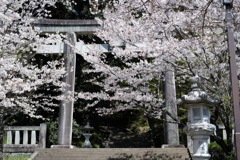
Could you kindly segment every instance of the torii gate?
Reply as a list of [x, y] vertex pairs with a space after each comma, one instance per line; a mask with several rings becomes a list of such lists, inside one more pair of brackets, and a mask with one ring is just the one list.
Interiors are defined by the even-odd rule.
[[[104, 44], [86, 45], [81, 42], [77, 42], [76, 34], [93, 34], [94, 30], [100, 26], [95, 20], [62, 20], [46, 19], [42, 19], [34, 22], [34, 26], [39, 29], [40, 29], [41, 33], [54, 33], [58, 32], [67, 33], [67, 37], [69, 42], [74, 46], [84, 52], [88, 52], [93, 47], [103, 52], [109, 52], [108, 45]], [[76, 54], [69, 45], [62, 43], [61, 44], [49, 45], [45, 45], [39, 46], [35, 51], [39, 54], [53, 54], [55, 53], [66, 54], [66, 60], [65, 58], [67, 76], [65, 79], [66, 83], [69, 85], [63, 94], [66, 94], [70, 92], [74, 94], [74, 87], [76, 59]], [[58, 145], [53, 145], [52, 147], [70, 148], [74, 147], [71, 145], [72, 141], [72, 131], [73, 111], [74, 101], [62, 101], [60, 109], [58, 132]]]
[[[76, 34], [86, 35], [84, 34], [93, 34], [96, 29], [100, 27], [96, 20], [66, 20], [46, 19], [42, 19], [34, 22], [34, 26], [39, 29], [43, 33], [54, 33], [58, 32], [67, 33], [67, 37], [69, 42], [74, 46], [84, 52], [89, 52], [89, 49], [93, 48], [106, 53], [109, 52], [109, 45], [105, 44], [96, 44], [86, 45], [81, 42], [77, 42]], [[51, 147], [68, 148], [73, 148], [72, 144], [72, 131], [73, 111], [74, 101], [63, 101], [61, 105], [60, 112], [58, 131], [58, 145], [54, 145]], [[62, 43], [57, 45], [47, 45], [39, 46], [36, 51], [39, 54], [47, 54], [61, 53], [66, 54], [66, 66], [67, 76], [65, 80], [70, 86], [67, 88], [66, 93], [70, 91], [73, 93], [74, 91], [75, 68], [76, 62], [76, 55], [72, 49], [66, 44]], [[165, 127], [167, 134], [167, 144], [174, 145], [179, 145], [178, 134], [178, 125], [173, 125], [171, 121], [170, 123], [167, 123], [167, 127]], [[174, 94], [175, 90], [175, 83], [167, 83], [167, 87], [165, 87], [166, 97], [171, 100], [176, 99], [176, 95]], [[176, 103], [170, 108], [168, 103], [166, 109], [171, 115], [177, 116], [176, 107]], [[174, 81], [174, 74], [164, 77], [166, 82], [170, 82]], [[166, 120], [169, 121], [174, 120], [167, 116]]]

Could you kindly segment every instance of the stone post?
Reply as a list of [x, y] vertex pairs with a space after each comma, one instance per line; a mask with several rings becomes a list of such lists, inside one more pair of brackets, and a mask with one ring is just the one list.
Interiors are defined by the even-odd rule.
[[165, 109], [165, 117], [164, 115], [165, 121], [164, 127], [165, 139], [165, 143], [170, 146], [173, 145], [179, 145], [179, 136], [177, 119], [178, 119], [177, 109], [176, 98], [175, 79], [174, 73], [174, 69], [170, 67], [166, 67], [164, 75], [165, 75], [164, 88]]
[[192, 79], [193, 83], [191, 87], [192, 91], [187, 95], [182, 96], [182, 103], [186, 106], [188, 107], [188, 121], [187, 125], [184, 129], [185, 133], [189, 136], [190, 136], [193, 142], [193, 151], [192, 156], [193, 160], [208, 160], [211, 156], [208, 152], [208, 147], [210, 135], [214, 134], [214, 133], [216, 129], [215, 125], [211, 124], [210, 123], [210, 112], [209, 107], [212, 106], [218, 102], [213, 100], [207, 95], [207, 94], [198, 87], [198, 85], [200, 82], [200, 78], [197, 76]]
[[[76, 55], [73, 50], [72, 47], [67, 44], [64, 44], [64, 50], [66, 61], [65, 59], [66, 71], [67, 75], [66, 76], [65, 81], [68, 85], [65, 90], [63, 94], [66, 96], [65, 100], [63, 100], [60, 109], [59, 123], [58, 130], [58, 145], [51, 146], [54, 148], [56, 147], [63, 148], [73, 148], [72, 144], [71, 146], [72, 140], [72, 132], [73, 112], [74, 100], [69, 99], [66, 97], [71, 97], [73, 98], [74, 94], [75, 76], [75, 75]], [[71, 45], [75, 46], [76, 42], [76, 36], [74, 32], [70, 32], [66, 34], [67, 38], [67, 41], [69, 41]]]
[[47, 129], [47, 125], [45, 123], [41, 123], [40, 125], [39, 136], [39, 142], [40, 148], [46, 148], [46, 139], [47, 139], [46, 135]]

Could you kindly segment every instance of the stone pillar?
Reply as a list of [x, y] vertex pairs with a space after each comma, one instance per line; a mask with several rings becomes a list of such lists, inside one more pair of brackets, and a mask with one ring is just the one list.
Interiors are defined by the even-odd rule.
[[40, 148], [46, 148], [46, 139], [47, 139], [46, 135], [47, 129], [47, 125], [45, 123], [41, 123], [40, 126], [39, 137], [40, 141], [39, 142]]
[[192, 87], [192, 91], [187, 95], [182, 96], [182, 103], [186, 106], [188, 107], [188, 121], [187, 125], [184, 129], [184, 131], [187, 135], [191, 137], [193, 143], [192, 159], [195, 160], [208, 160], [211, 156], [208, 152], [208, 147], [210, 135], [214, 134], [216, 127], [212, 124], [210, 124], [210, 112], [209, 107], [212, 106], [218, 102], [213, 100], [207, 95], [207, 94], [198, 87], [198, 85], [200, 82], [199, 76], [198, 78], [197, 76], [192, 79], [193, 83], [191, 87]]
[[178, 119], [177, 109], [176, 98], [175, 79], [174, 73], [174, 69], [170, 67], [166, 67], [164, 75], [165, 75], [164, 88], [165, 109], [166, 110], [164, 118], [165, 118], [164, 131], [165, 135], [165, 143], [170, 146], [173, 145], [179, 145], [179, 136], [177, 119]]
[[[72, 140], [72, 132], [73, 112], [74, 100], [71, 100], [67, 98], [64, 98], [67, 100], [63, 100], [60, 109], [59, 123], [58, 130], [58, 145], [55, 145], [51, 147], [68, 148], [73, 148], [72, 144], [71, 146]], [[75, 75], [76, 55], [73, 50], [71, 46], [64, 44], [64, 52], [66, 60], [65, 59], [66, 71], [67, 75], [66, 76], [65, 81], [68, 85], [65, 90], [63, 94], [67, 97], [72, 97], [72, 99], [74, 95]], [[68, 32], [66, 36], [71, 45], [75, 46], [76, 42], [76, 36], [74, 32]]]

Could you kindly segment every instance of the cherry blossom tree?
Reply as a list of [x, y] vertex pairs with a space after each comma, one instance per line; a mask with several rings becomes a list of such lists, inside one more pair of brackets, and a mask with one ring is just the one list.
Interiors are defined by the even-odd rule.
[[[231, 101], [231, 91], [229, 77], [229, 69], [224, 18], [225, 18], [225, 9], [221, 2], [216, 0], [189, 1], [177, 0], [132, 0], [130, 1], [122, 0], [108, 2], [103, 13], [104, 18], [98, 20], [102, 27], [95, 34], [112, 47], [112, 53], [107, 55], [94, 51], [87, 54], [81, 53], [85, 60], [91, 64], [92, 68], [84, 70], [87, 73], [100, 73], [101, 81], [96, 77], [89, 82], [102, 87], [102, 91], [97, 93], [79, 93], [79, 98], [93, 100], [89, 107], [97, 105], [100, 100], [106, 100], [117, 101], [112, 108], [99, 108], [98, 111], [104, 114], [108, 114], [117, 111], [138, 107], [144, 107], [146, 114], [160, 118], [163, 109], [162, 104], [164, 101], [161, 90], [161, 81], [163, 77], [163, 71], [166, 66], [170, 66], [174, 68], [177, 75], [176, 80], [179, 85], [183, 84], [196, 74], [200, 76], [202, 80], [202, 87], [214, 98], [219, 100], [219, 104], [213, 110], [213, 119], [215, 124], [224, 124], [227, 131], [227, 142], [225, 143], [221, 137], [214, 136], [214, 140], [222, 146], [224, 152], [229, 155], [233, 147], [231, 139], [231, 127], [233, 123]], [[234, 29], [238, 49], [239, 47], [239, 41], [240, 1], [234, 1]], [[111, 60], [108, 59], [111, 55]]]
[[[42, 115], [35, 115], [35, 112], [40, 108], [47, 110], [52, 110], [49, 106], [56, 106], [57, 100], [60, 100], [64, 97], [56, 95], [46, 95], [38, 90], [44, 90], [54, 89], [54, 91], [52, 92], [61, 93], [64, 88], [67, 84], [61, 81], [61, 80], [65, 74], [65, 70], [62, 61], [49, 61], [47, 64], [40, 67], [33, 63], [34, 59], [33, 56], [35, 52], [34, 49], [39, 45], [57, 43], [61, 41], [61, 35], [48, 35], [41, 37], [38, 30], [32, 25], [36, 19], [49, 17], [51, 16], [50, 12], [45, 8], [54, 7], [57, 1], [47, 0], [0, 0], [1, 5], [0, 6], [0, 107], [0, 159], [3, 159], [3, 128], [6, 121], [10, 119], [14, 115], [20, 112], [22, 112], [32, 117], [40, 118]], [[66, 6], [70, 7], [71, 3], [70, 1], [62, 1]]]

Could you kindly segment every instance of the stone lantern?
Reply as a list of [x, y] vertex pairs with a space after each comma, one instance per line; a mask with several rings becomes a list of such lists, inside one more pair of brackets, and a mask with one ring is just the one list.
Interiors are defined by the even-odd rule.
[[92, 146], [90, 140], [91, 135], [92, 136], [91, 132], [93, 129], [94, 128], [90, 126], [88, 122], [85, 127], [84, 125], [83, 129], [82, 127], [83, 133], [82, 135], [85, 137], [85, 140], [82, 146], [82, 148], [92, 148]]
[[210, 123], [210, 112], [209, 107], [210, 107], [217, 103], [218, 102], [214, 100], [209, 97], [205, 92], [200, 89], [198, 85], [200, 82], [200, 78], [197, 76], [191, 79], [193, 83], [191, 87], [192, 91], [187, 95], [182, 96], [181, 100], [184, 105], [188, 107], [188, 121], [187, 125], [184, 129], [184, 132], [189, 136], [190, 136], [193, 142], [193, 152], [192, 156], [193, 160], [208, 160], [211, 156], [208, 152], [208, 145], [210, 136], [214, 133], [216, 129], [215, 125], [211, 124]]

